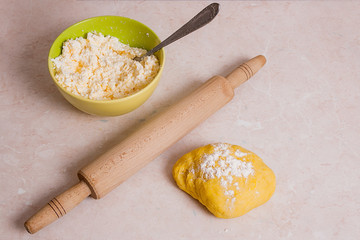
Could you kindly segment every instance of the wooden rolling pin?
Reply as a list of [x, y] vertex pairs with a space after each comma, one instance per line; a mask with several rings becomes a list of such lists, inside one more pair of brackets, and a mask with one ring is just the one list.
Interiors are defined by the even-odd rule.
[[32, 234], [38, 231], [59, 218], [63, 216], [90, 195], [92, 197], [96, 199], [100, 199], [135, 173], [163, 152], [232, 99], [234, 95], [234, 89], [243, 83], [251, 77], [264, 65], [266, 61], [265, 57], [260, 55], [239, 66], [225, 78], [220, 76], [215, 76], [210, 79], [199, 88], [143, 125], [139, 129], [113, 148], [85, 167], [78, 172], [80, 182], [53, 199], [45, 206], [28, 220], [24, 224], [27, 231]]

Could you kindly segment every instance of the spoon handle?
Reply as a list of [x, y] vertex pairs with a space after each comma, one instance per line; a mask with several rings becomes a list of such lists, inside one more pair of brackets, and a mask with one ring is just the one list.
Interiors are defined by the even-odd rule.
[[217, 3], [212, 3], [205, 8], [189, 21], [179, 29], [170, 36], [155, 47], [147, 52], [145, 56], [149, 56], [156, 52], [162, 48], [181, 38], [198, 29], [202, 27], [208, 23], [213, 20], [219, 11], [219, 4]]

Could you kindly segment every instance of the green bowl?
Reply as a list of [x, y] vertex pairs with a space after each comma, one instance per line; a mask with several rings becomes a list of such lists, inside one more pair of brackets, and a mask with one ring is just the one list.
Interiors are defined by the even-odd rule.
[[139, 22], [128, 18], [117, 16], [101, 16], [90, 18], [77, 23], [71, 26], [61, 33], [54, 42], [50, 49], [48, 60], [48, 65], [51, 77], [59, 90], [66, 100], [81, 111], [94, 115], [105, 116], [116, 116], [124, 114], [134, 110], [144, 103], [152, 94], [159, 82], [164, 66], [165, 56], [163, 48], [154, 55], [158, 58], [160, 64], [160, 68], [158, 73], [151, 83], [141, 90], [129, 96], [120, 99], [110, 100], [91, 100], [74, 94], [68, 91], [59, 84], [55, 78], [55, 73], [54, 66], [51, 59], [58, 57], [61, 54], [63, 42], [69, 39], [74, 39], [78, 37], [86, 37], [88, 32], [96, 31], [105, 35], [110, 35], [119, 39], [119, 41], [132, 47], [137, 47], [149, 50], [161, 42], [158, 37], [150, 28]]

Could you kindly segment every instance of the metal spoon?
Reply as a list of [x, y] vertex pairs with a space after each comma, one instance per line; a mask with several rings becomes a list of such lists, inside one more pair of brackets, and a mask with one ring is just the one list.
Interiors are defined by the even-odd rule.
[[217, 3], [212, 3], [205, 8], [189, 21], [174, 33], [155, 47], [142, 56], [138, 57], [135, 57], [134, 60], [139, 61], [140, 61], [146, 56], [150, 56], [164, 47], [181, 38], [198, 29], [202, 27], [214, 19], [217, 14], [219, 10], [219, 4]]

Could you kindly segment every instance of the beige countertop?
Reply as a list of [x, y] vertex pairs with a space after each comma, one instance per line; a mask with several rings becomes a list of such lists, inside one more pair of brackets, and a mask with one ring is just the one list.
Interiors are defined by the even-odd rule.
[[[360, 1], [220, 1], [221, 7], [220, 13], [212, 23], [166, 48], [166, 61], [163, 76], [153, 96], [142, 106], [133, 112], [119, 117], [102, 117], [90, 116], [75, 109], [62, 97], [52, 82], [47, 67], [47, 55], [52, 42], [67, 27], [86, 18], [103, 15], [116, 15], [129, 17], [144, 23], [153, 29], [163, 40], [210, 2], [201, 1], [27, 1], [5, 1], [0, 2], [0, 46], [1, 50], [0, 71], [0, 239], [10, 240], [19, 239], [211, 239], [360, 239], [360, 233], [360, 56]], [[34, 235], [28, 235], [23, 226], [24, 221], [55, 196], [77, 182], [76, 172], [126, 136], [143, 122], [184, 96], [215, 74], [225, 75], [238, 64], [259, 54], [265, 55], [268, 61], [264, 68], [249, 81], [236, 90], [234, 99], [197, 128], [100, 201], [89, 198], [61, 219]], [[240, 145], [258, 154], [277, 176], [277, 191], [267, 203], [238, 218], [232, 219], [219, 219], [208, 213], [204, 207], [176, 187], [171, 175], [172, 166], [179, 157], [197, 147], [214, 142], [225, 142]]]

